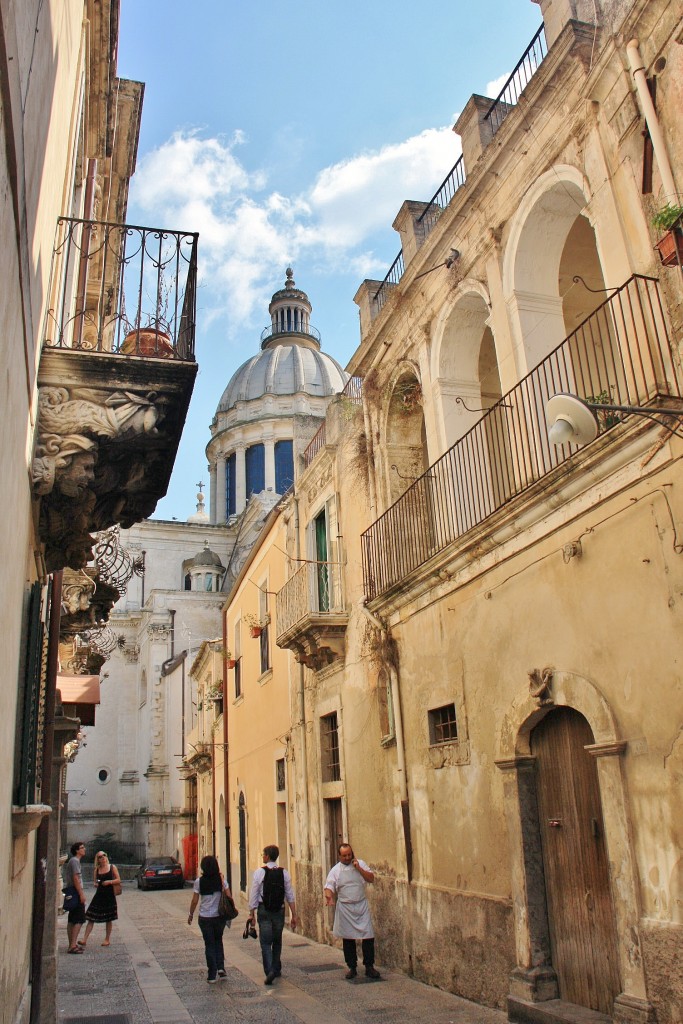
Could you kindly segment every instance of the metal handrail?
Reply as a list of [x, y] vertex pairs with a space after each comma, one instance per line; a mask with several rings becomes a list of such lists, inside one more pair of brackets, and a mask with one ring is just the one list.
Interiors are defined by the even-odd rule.
[[398, 284], [405, 270], [403, 255], [402, 249], [395, 258], [384, 279], [374, 296], [378, 312], [382, 309], [388, 297], [390, 287]]
[[542, 23], [497, 97], [491, 105], [485, 116], [489, 121], [494, 135], [499, 129], [508, 113], [517, 103], [519, 98], [547, 54], [547, 44], [545, 36], [545, 27]]
[[49, 288], [50, 304], [46, 314], [44, 340], [48, 347], [88, 350], [115, 354], [193, 360], [196, 323], [197, 233], [109, 222], [59, 217], [53, 253]]
[[448, 205], [458, 190], [466, 182], [466, 170], [462, 153], [455, 164], [437, 190], [417, 220], [418, 224], [422, 224], [425, 237], [429, 234], [442, 212]]
[[323, 422], [313, 437], [304, 451], [303, 455], [304, 467], [307, 468], [321, 449], [326, 445], [326, 421]]
[[[477, 526], [512, 499], [573, 456], [577, 449], [572, 443], [556, 448], [548, 439], [544, 407], [551, 396], [566, 391], [603, 404], [644, 405], [661, 396], [683, 396], [673, 358], [657, 279], [636, 275], [619, 288], [537, 366], [495, 404], [378, 519], [361, 535], [365, 592], [371, 598], [387, 592], [423, 564]], [[625, 417], [607, 412], [599, 416], [603, 431], [611, 429]]]
[[353, 376], [348, 379], [340, 394], [355, 404], [362, 404], [362, 394], [363, 378], [359, 376]]

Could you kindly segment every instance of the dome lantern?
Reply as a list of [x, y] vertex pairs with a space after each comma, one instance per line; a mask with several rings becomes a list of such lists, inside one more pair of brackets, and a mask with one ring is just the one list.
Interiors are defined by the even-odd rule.
[[265, 349], [279, 343], [290, 343], [294, 340], [292, 336], [298, 336], [297, 342], [320, 348], [320, 333], [310, 324], [311, 304], [306, 293], [297, 287], [294, 281], [292, 267], [286, 269], [286, 279], [285, 286], [273, 294], [269, 307], [272, 324], [261, 333], [261, 347]]

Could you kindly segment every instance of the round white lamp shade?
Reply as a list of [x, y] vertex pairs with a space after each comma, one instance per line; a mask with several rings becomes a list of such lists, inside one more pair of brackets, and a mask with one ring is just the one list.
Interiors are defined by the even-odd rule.
[[588, 405], [575, 395], [561, 393], [551, 397], [546, 406], [546, 417], [549, 428], [549, 440], [556, 445], [561, 445], [569, 443], [578, 444], [587, 444], [597, 437], [599, 426], [597, 418], [594, 412]]

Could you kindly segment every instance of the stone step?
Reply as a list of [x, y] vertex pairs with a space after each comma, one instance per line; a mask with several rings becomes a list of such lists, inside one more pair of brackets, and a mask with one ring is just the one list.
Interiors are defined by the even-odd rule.
[[540, 1002], [531, 1002], [510, 996], [508, 1000], [508, 1020], [517, 1024], [613, 1024], [611, 1016], [574, 1004], [557, 999]]

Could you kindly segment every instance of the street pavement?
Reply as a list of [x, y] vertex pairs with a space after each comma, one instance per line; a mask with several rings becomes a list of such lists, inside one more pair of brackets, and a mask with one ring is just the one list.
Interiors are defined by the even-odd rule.
[[286, 930], [283, 947], [283, 975], [270, 987], [265, 986], [258, 941], [241, 939], [246, 916], [243, 910], [224, 937], [227, 979], [208, 985], [202, 938], [197, 924], [186, 924], [192, 890], [149, 892], [138, 891], [132, 882], [123, 882], [123, 895], [118, 899], [119, 919], [114, 925], [111, 946], [103, 949], [104, 925], [96, 925], [83, 955], [66, 955], [66, 915], [58, 918], [59, 952], [58, 1024], [256, 1024], [404, 1024], [505, 1024], [506, 1015], [419, 983], [401, 972], [383, 967], [379, 942], [377, 966], [383, 975], [381, 981], [366, 980], [361, 964], [357, 980], [345, 981], [342, 952]]

